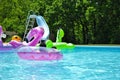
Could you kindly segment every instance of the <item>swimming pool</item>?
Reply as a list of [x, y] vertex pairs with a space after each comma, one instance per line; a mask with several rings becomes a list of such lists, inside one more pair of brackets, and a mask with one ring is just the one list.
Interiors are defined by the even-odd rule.
[[57, 61], [32, 61], [24, 60], [20, 59], [16, 53], [11, 53], [13, 52], [6, 53], [4, 52], [0, 53], [0, 80], [120, 80], [120, 46], [76, 46], [75, 49], [71, 50], [62, 50], [63, 56], [63, 60]]

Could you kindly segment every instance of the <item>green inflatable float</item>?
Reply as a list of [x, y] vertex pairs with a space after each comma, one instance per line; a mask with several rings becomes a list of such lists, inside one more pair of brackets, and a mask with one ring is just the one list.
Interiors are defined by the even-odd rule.
[[51, 40], [47, 40], [46, 43], [46, 47], [49, 48], [56, 47], [54, 48], [61, 49], [71, 49], [75, 47], [74, 44], [70, 43], [62, 42], [62, 38], [64, 37], [64, 31], [60, 28], [57, 32], [56, 42], [52, 42]]

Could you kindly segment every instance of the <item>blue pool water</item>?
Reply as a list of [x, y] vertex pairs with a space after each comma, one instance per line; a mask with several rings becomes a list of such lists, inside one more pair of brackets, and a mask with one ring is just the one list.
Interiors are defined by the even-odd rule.
[[57, 61], [32, 61], [24, 60], [20, 59], [16, 53], [11, 53], [13, 52], [6, 53], [4, 52], [0, 53], [0, 80], [120, 80], [120, 46], [76, 46], [76, 48], [72, 50], [62, 50], [63, 56], [63, 60]]

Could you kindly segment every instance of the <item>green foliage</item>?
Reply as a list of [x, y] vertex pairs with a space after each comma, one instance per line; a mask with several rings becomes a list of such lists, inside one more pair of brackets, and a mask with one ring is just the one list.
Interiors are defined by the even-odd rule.
[[[119, 16], [120, 10], [119, 6], [120, 2], [119, 0], [118, 1], [112, 0], [24, 0], [1, 0], [0, 3], [0, 25], [2, 25], [4, 30], [4, 31], [8, 31], [15, 32], [22, 37], [23, 37], [24, 32], [25, 28], [25, 24], [28, 12], [28, 11], [32, 10], [37, 13], [38, 13], [44, 17], [48, 24], [51, 32], [52, 34], [53, 32], [56, 37], [57, 29], [60, 27], [64, 30], [65, 34], [64, 33], [63, 41], [67, 42], [71, 42], [77, 44], [82, 44], [101, 43], [114, 43], [119, 44], [120, 42], [120, 18]], [[9, 38], [7, 41], [8, 41], [11, 39]]]

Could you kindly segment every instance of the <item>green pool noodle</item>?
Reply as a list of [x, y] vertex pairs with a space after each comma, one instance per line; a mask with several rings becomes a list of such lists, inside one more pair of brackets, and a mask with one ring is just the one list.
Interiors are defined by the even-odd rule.
[[62, 38], [64, 37], [64, 31], [60, 28], [57, 32], [56, 42], [62, 42]]

